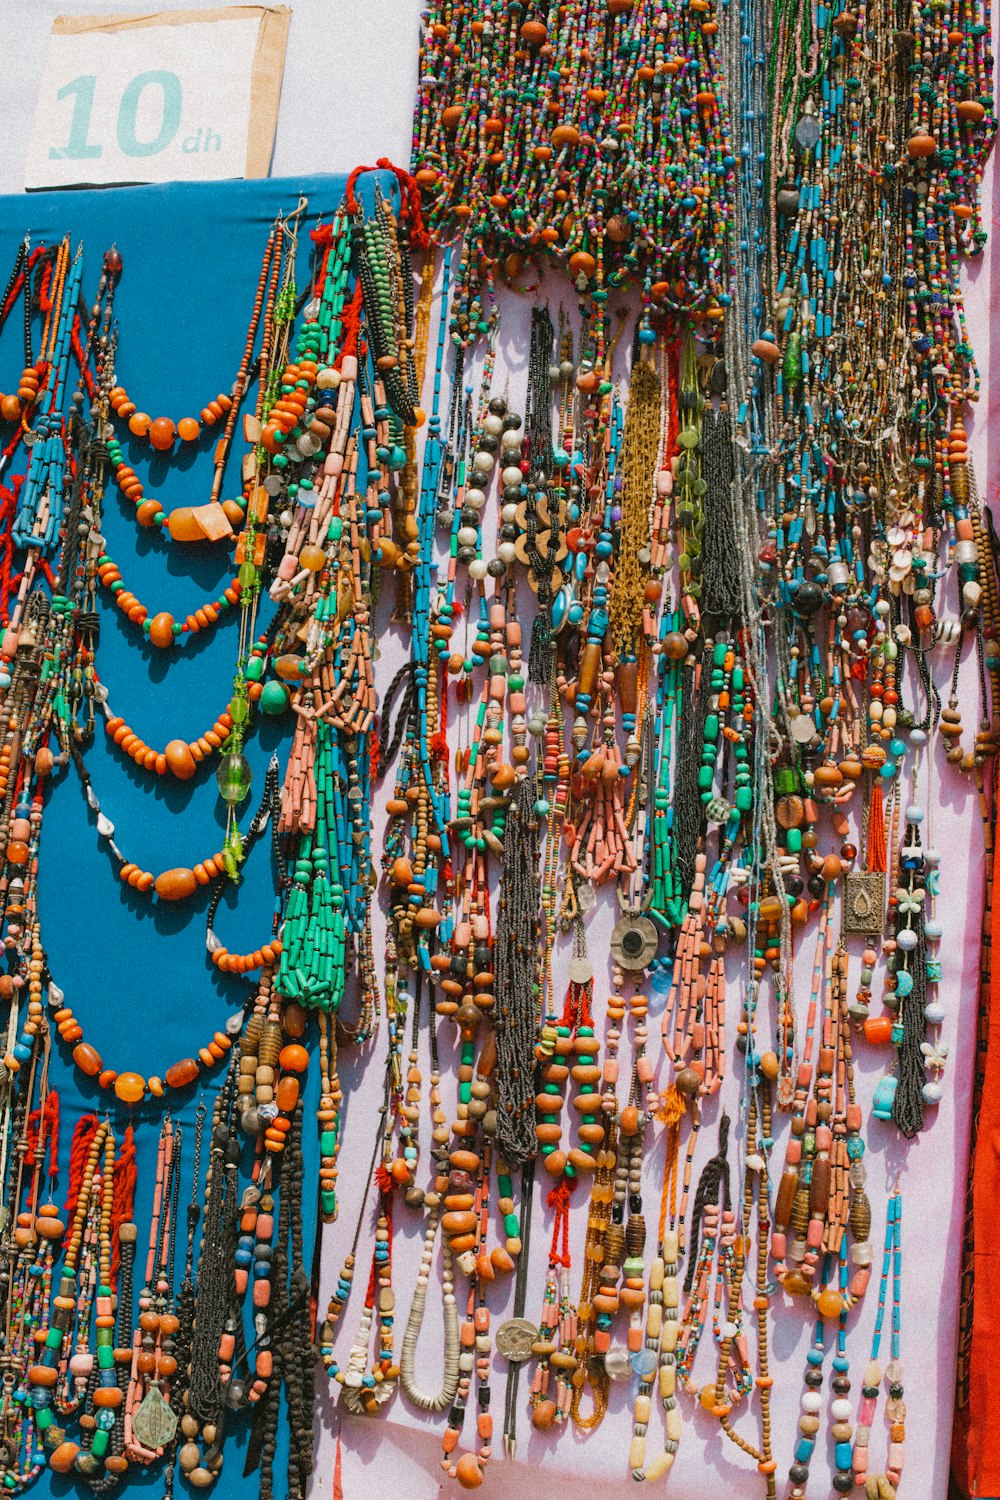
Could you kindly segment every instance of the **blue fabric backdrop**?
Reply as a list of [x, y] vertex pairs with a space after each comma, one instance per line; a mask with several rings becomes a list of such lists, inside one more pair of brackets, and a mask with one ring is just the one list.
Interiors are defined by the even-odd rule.
[[[0, 266], [10, 267], [25, 231], [34, 243], [56, 243], [67, 231], [84, 252], [84, 297], [92, 302], [106, 248], [116, 243], [124, 264], [114, 306], [119, 329], [117, 374], [139, 407], [151, 415], [194, 416], [220, 391], [229, 391], [238, 368], [269, 226], [306, 196], [296, 268], [299, 291], [307, 287], [311, 269], [310, 228], [337, 210], [345, 179], [313, 178], [44, 194], [0, 199]], [[178, 905], [151, 903], [122, 885], [71, 767], [54, 778], [46, 806], [40, 865], [40, 915], [51, 971], [106, 1066], [162, 1076], [171, 1062], [195, 1054], [244, 1002], [248, 981], [217, 974], [204, 951], [207, 890]], [[98, 674], [109, 690], [111, 706], [152, 746], [203, 734], [229, 702], [236, 649], [238, 611], [229, 611], [218, 626], [164, 653], [149, 645], [102, 592]], [[86, 759], [96, 793], [126, 857], [153, 871], [194, 863], [220, 847], [226, 820], [211, 762], [188, 783], [141, 774], [104, 733], [102, 720]], [[125, 581], [151, 610], [168, 609], [178, 620], [229, 582], [233, 552], [224, 545], [178, 546], [136, 526], [133, 507], [112, 485], [106, 498], [105, 535]], [[146, 488], [168, 510], [209, 499], [214, 439], [210, 434], [162, 459], [146, 443], [131, 440], [121, 424], [130, 460]], [[258, 843], [237, 893], [229, 888], [214, 925], [224, 944], [235, 952], [255, 948], [270, 934], [274, 887], [269, 838]], [[63, 1201], [71, 1133], [82, 1111], [108, 1108], [109, 1097], [75, 1070], [62, 1043], [54, 1036], [52, 1076], [63, 1106], [62, 1177], [56, 1201]], [[136, 1289], [142, 1284], [161, 1111], [150, 1102], [134, 1112], [138, 1158]], [[246, 751], [254, 770], [254, 785], [241, 822], [245, 828], [261, 794], [269, 755], [291, 737], [291, 717], [260, 720]], [[304, 1244], [311, 1251], [316, 1223], [316, 1068], [311, 1069], [304, 1122]], [[209, 1111], [224, 1065], [184, 1092], [173, 1116], [184, 1128], [181, 1204], [190, 1197], [195, 1107], [203, 1097]], [[257, 1480], [241, 1478], [249, 1421], [244, 1415], [230, 1424], [223, 1477], [214, 1491], [230, 1500], [256, 1494]], [[19, 317], [11, 317], [0, 347], [0, 389], [15, 390], [22, 360]], [[238, 492], [244, 442], [238, 428], [222, 498]], [[44, 1474], [33, 1493], [67, 1493], [67, 1481]], [[120, 1138], [130, 1113], [111, 1096], [109, 1105]], [[276, 1494], [284, 1490], [283, 1442], [275, 1466]]]

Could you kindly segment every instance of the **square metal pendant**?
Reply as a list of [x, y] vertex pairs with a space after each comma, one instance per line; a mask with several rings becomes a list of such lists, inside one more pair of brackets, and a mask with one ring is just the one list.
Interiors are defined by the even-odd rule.
[[844, 888], [842, 928], [844, 933], [871, 935], [880, 933], [884, 927], [886, 877], [885, 872], [852, 872], [845, 877]]

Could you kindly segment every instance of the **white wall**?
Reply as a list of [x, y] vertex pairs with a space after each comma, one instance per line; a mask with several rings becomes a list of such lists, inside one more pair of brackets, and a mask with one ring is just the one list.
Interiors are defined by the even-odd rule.
[[[293, 8], [271, 176], [294, 176], [300, 173], [346, 172], [376, 156], [388, 156], [398, 165], [408, 165], [421, 0], [291, 0]], [[0, 194], [22, 192], [27, 141], [42, 73], [51, 23], [56, 15], [81, 15], [217, 8], [226, 0], [155, 0], [145, 7], [140, 0], [0, 0], [0, 17], [4, 34], [4, 55], [0, 64], [0, 110], [6, 147], [0, 154]]]

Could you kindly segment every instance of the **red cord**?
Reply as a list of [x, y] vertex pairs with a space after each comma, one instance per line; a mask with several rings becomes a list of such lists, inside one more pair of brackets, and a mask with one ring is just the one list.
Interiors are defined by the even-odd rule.
[[325, 225], [318, 225], [310, 231], [310, 238], [322, 251], [318, 264], [313, 284], [313, 291], [314, 297], [320, 296], [325, 281], [333, 237], [332, 223]]
[[334, 367], [339, 369], [346, 355], [357, 356], [363, 300], [363, 293], [360, 282], [356, 283], [351, 301], [345, 309], [342, 320], [342, 346], [334, 362]]
[[425, 249], [430, 245], [430, 239], [423, 218], [420, 190], [414, 178], [405, 170], [397, 167], [387, 158], [379, 158], [374, 168], [365, 166], [357, 167], [349, 176], [345, 196], [347, 210], [352, 216], [360, 212], [360, 206], [354, 192], [355, 184], [360, 176], [370, 171], [379, 170], [390, 172], [395, 176], [399, 185], [401, 200], [400, 217], [409, 223], [411, 243], [418, 248]]
[[71, 348], [80, 370], [89, 397], [93, 400], [97, 392], [96, 382], [92, 373], [89, 363], [85, 361], [85, 354], [80, 330], [82, 326], [79, 314], [75, 313], [71, 329]]
[[344, 1495], [342, 1479], [342, 1463], [341, 1436], [338, 1430], [333, 1483], [333, 1500], [344, 1500]]
[[112, 1250], [111, 1270], [112, 1280], [116, 1277], [120, 1260], [120, 1229], [123, 1224], [132, 1220], [137, 1176], [136, 1148], [134, 1141], [134, 1128], [130, 1123], [126, 1130], [121, 1152], [113, 1170], [112, 1212], [110, 1229]]
[[[569, 1215], [570, 1197], [578, 1179], [570, 1179], [564, 1175], [556, 1186], [550, 1189], [546, 1197], [547, 1206], [555, 1210], [555, 1217], [549, 1255], [550, 1262], [569, 1268], [571, 1264], [569, 1244]], [[562, 1247], [560, 1252], [560, 1237], [562, 1242]]]
[[12, 478], [11, 488], [0, 486], [0, 622], [4, 627], [10, 622], [11, 573], [14, 551], [12, 528], [19, 495], [24, 476], [18, 474]]

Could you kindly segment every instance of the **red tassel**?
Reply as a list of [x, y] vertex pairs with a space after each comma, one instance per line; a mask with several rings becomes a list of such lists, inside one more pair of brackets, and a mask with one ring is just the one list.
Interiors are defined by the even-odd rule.
[[34, 1167], [36, 1163], [36, 1154], [39, 1142], [41, 1115], [41, 1109], [36, 1109], [29, 1114], [25, 1132], [26, 1144], [24, 1161], [26, 1166]]
[[887, 872], [887, 855], [885, 831], [885, 819], [881, 779], [876, 777], [870, 798], [867, 860], [869, 872]]
[[99, 1123], [96, 1114], [89, 1114], [81, 1117], [74, 1130], [71, 1149], [68, 1194], [64, 1214], [67, 1236], [71, 1231], [81, 1189], [88, 1153]]
[[[555, 1210], [555, 1216], [549, 1257], [552, 1262], [570, 1268], [569, 1235], [569, 1211], [570, 1197], [578, 1179], [563, 1176], [556, 1187], [550, 1189], [546, 1197], [547, 1206]], [[563, 1246], [560, 1252], [560, 1238]]]

